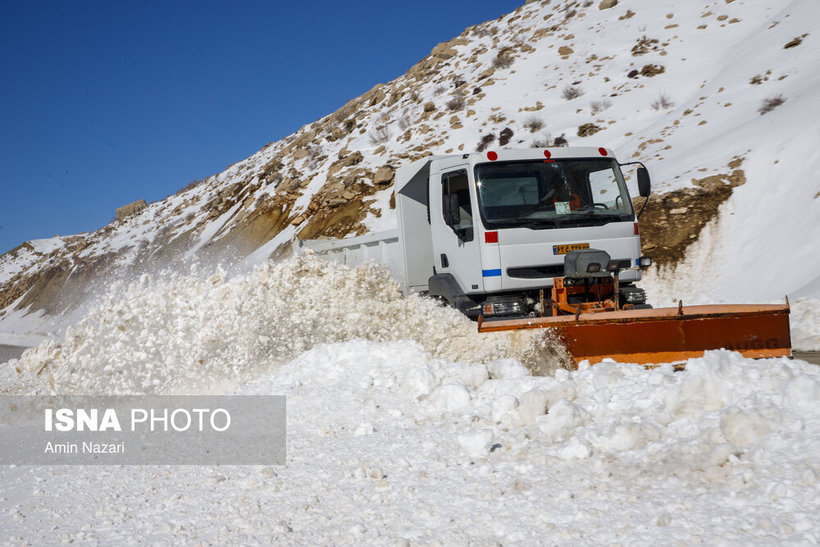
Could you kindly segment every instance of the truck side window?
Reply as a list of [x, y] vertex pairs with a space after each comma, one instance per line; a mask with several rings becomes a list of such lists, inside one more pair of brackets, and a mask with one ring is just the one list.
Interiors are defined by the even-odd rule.
[[468, 178], [466, 170], [442, 174], [442, 197], [443, 217], [446, 224], [452, 228], [462, 241], [473, 241], [473, 219], [468, 182]]

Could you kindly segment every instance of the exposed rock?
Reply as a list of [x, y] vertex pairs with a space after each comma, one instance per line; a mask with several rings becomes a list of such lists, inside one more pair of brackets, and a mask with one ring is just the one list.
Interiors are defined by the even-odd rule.
[[651, 39], [644, 36], [639, 39], [637, 43], [632, 47], [631, 52], [633, 56], [637, 56], [645, 54], [651, 51], [655, 51], [659, 50], [659, 41], [656, 39]]
[[590, 136], [604, 129], [592, 123], [587, 123], [578, 127], [577, 135], [580, 137], [585, 137]]
[[[700, 179], [693, 179], [694, 188], [686, 188], [651, 197], [640, 220], [641, 230], [642, 252], [653, 258], [654, 263], [660, 266], [674, 265], [684, 258], [688, 247], [697, 240], [704, 227], [717, 215], [719, 207], [731, 196], [734, 187], [745, 184], [745, 173], [739, 169], [734, 169], [729, 175], [716, 175]], [[644, 199], [639, 197], [633, 200], [637, 212], [642, 207]], [[742, 162], [742, 158], [736, 158], [729, 167], [737, 167]]]
[[374, 106], [379, 103], [383, 101], [386, 95], [385, 90], [385, 86], [382, 84], [378, 84], [371, 89], [362, 96], [363, 102], [365, 102], [370, 106]]
[[802, 42], [803, 37], [807, 36], [805, 35], [801, 36], [799, 36], [790, 41], [783, 46], [784, 49], [787, 49], [799, 46]]
[[656, 75], [661, 74], [665, 72], [664, 66], [651, 64], [646, 64], [648, 65], [643, 66], [640, 72], [641, 75], [647, 77], [652, 77]]
[[558, 51], [559, 55], [560, 55], [565, 57], [570, 55], [575, 52], [574, 51], [571, 47], [567, 46], [563, 46], [559, 47]]
[[454, 57], [458, 53], [455, 47], [461, 45], [468, 45], [471, 41], [462, 37], [458, 37], [446, 42], [438, 44], [432, 51], [430, 55], [415, 65], [408, 71], [407, 75], [417, 80], [423, 80], [432, 74], [435, 70], [437, 65]]
[[494, 73], [494, 69], [492, 68], [488, 68], [478, 74], [477, 79], [480, 80], [485, 79], [491, 77]]
[[514, 133], [509, 127], [505, 127], [500, 133], [499, 138], [499, 143], [502, 147], [509, 143]]
[[335, 175], [344, 168], [359, 164], [363, 159], [363, 155], [358, 151], [343, 157], [329, 166], [328, 172], [328, 176], [331, 177]]
[[269, 198], [260, 206], [235, 221], [233, 227], [219, 239], [218, 244], [213, 251], [218, 253], [220, 249], [230, 248], [237, 256], [246, 256], [274, 237], [292, 221], [290, 215], [296, 196], [288, 195], [278, 195]]
[[459, 53], [455, 49], [451, 47], [449, 43], [441, 43], [434, 47], [430, 55], [436, 59], [445, 60], [449, 59], [453, 57]]
[[146, 208], [147, 206], [146, 201], [142, 199], [116, 209], [116, 216], [118, 220], [122, 220]]
[[599, 10], [609, 9], [616, 6], [618, 2], [618, 0], [602, 0], [599, 4]]
[[393, 168], [387, 165], [385, 165], [378, 168], [373, 178], [373, 183], [376, 185], [381, 185], [392, 184], [394, 177], [394, 172]]

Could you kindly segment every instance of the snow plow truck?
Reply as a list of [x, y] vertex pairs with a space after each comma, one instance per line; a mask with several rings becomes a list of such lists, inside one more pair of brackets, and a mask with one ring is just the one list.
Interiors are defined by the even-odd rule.
[[643, 269], [651, 265], [651, 257], [642, 256], [638, 218], [643, 209], [636, 214], [621, 167], [634, 164], [639, 195], [648, 200], [652, 186], [646, 166], [639, 162], [619, 163], [607, 148], [562, 147], [543, 149], [509, 150], [427, 157], [397, 168], [394, 184], [398, 229], [340, 240], [310, 240], [297, 243], [298, 249], [308, 249], [331, 260], [352, 266], [372, 259], [387, 266], [405, 293], [418, 292], [444, 301], [476, 321], [480, 332], [541, 328], [553, 329], [563, 341], [576, 363], [586, 359], [595, 364], [605, 358], [645, 364], [680, 361], [703, 355], [705, 350], [725, 348], [753, 358], [790, 356], [789, 305], [716, 305], [651, 308], [639, 283]]

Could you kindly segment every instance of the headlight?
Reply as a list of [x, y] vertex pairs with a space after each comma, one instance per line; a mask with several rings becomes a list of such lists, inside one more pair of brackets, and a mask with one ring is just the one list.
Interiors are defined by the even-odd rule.
[[638, 305], [646, 303], [646, 296], [645, 291], [641, 288], [633, 286], [625, 286], [621, 288], [620, 295], [621, 302], [625, 304], [631, 304]]
[[630, 259], [620, 259], [616, 260], [611, 260], [607, 266], [607, 270], [611, 272], [630, 269], [631, 265]]
[[503, 315], [524, 314], [524, 304], [519, 300], [511, 300], [507, 301], [500, 301], [490, 302], [483, 304], [482, 308], [484, 316]]

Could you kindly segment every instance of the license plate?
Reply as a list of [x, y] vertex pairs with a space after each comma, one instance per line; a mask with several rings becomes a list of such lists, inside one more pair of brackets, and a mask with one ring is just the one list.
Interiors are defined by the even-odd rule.
[[578, 243], [574, 244], [569, 244], [553, 245], [553, 255], [562, 255], [566, 254], [571, 251], [578, 250], [589, 249], [590, 245], [589, 243]]

